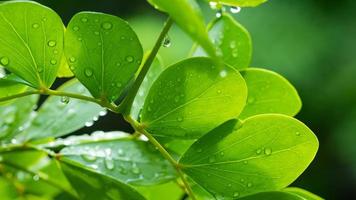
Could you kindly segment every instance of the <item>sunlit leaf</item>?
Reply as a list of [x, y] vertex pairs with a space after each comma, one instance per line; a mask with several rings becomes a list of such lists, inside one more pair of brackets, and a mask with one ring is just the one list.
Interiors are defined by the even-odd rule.
[[128, 83], [133, 79], [135, 73], [138, 69], [142, 60], [143, 52], [141, 45], [136, 35], [127, 22], [115, 16], [100, 13], [86, 12], [82, 12], [75, 15], [69, 23], [65, 36], [65, 54], [71, 70], [82, 84], [85, 85], [94, 97], [113, 101], [120, 97]]
[[184, 172], [188, 174], [195, 182], [199, 184], [216, 197], [236, 198], [259, 192], [271, 190], [279, 190], [289, 185], [304, 171], [313, 159], [316, 153], [318, 146], [318, 141], [312, 131], [302, 123], [295, 119], [284, 115], [274, 114], [267, 114], [263, 115], [259, 115], [249, 118], [242, 122], [235, 120], [230, 120], [207, 134], [200, 139], [194, 144], [190, 148], [183, 156], [179, 162]]
[[63, 50], [63, 24], [60, 17], [52, 10], [46, 7], [31, 1], [11, 1], [0, 4], [0, 64], [31, 84], [34, 88], [46, 87], [50, 87], [55, 80], [60, 63]]
[[285, 192], [292, 193], [292, 194], [302, 197], [303, 200], [322, 200], [324, 199], [306, 190], [300, 188], [294, 187], [289, 187], [282, 190]]
[[148, 131], [157, 136], [167, 136], [185, 138], [198, 138], [221, 123], [238, 115], [244, 107], [247, 95], [247, 90], [245, 82], [239, 72], [234, 69], [227, 66], [222, 69], [216, 66], [213, 61], [207, 58], [200, 58], [196, 57], [182, 61], [167, 68], [153, 84], [146, 99], [142, 112], [141, 121], [146, 126]]
[[150, 186], [146, 186], [134, 187], [148, 200], [160, 200], [164, 199], [175, 200], [181, 200], [184, 195], [184, 193], [182, 189], [177, 183], [173, 182], [163, 184]]

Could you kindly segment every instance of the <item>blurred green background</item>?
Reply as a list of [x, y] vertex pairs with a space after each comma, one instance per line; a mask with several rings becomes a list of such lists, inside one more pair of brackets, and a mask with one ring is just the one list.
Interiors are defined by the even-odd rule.
[[[252, 36], [254, 48], [252, 66], [271, 69], [283, 75], [295, 85], [303, 101], [303, 109], [297, 117], [308, 125], [318, 136], [320, 143], [320, 148], [316, 158], [311, 165], [305, 172], [293, 185], [305, 188], [327, 199], [356, 199], [356, 2], [352, 0], [271, 0], [267, 3], [257, 8], [244, 8], [239, 14], [234, 14], [235, 18], [247, 28]], [[86, 10], [110, 13], [128, 20], [137, 32], [146, 51], [150, 49], [159, 33], [165, 18], [163, 14], [156, 11], [147, 4], [145, 0], [85, 0], [80, 1], [58, 0], [43, 0], [39, 2], [49, 6], [59, 13], [66, 24], [76, 12]], [[173, 44], [168, 48], [164, 48], [159, 52], [167, 66], [182, 59], [188, 55], [192, 42], [179, 28], [174, 27], [169, 34]], [[86, 133], [96, 130], [114, 130], [123, 129], [129, 131], [130, 127], [117, 117], [110, 114], [92, 127], [81, 130], [77, 133]], [[211, 10], [205, 2], [201, 1], [207, 22], [215, 16], [215, 11]]]

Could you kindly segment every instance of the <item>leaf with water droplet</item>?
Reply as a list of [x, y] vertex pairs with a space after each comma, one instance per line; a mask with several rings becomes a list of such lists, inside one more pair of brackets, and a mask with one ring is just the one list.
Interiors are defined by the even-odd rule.
[[[64, 26], [60, 17], [52, 10], [35, 2], [29, 1], [13, 1], [0, 4], [0, 27], [2, 27], [0, 38], [0, 53], [1, 51], [0, 63], [9, 70], [29, 83], [29, 85], [35, 88], [45, 87], [49, 88], [55, 80], [60, 62], [56, 62], [62, 58], [63, 46]], [[53, 51], [54, 47], [58, 52], [56, 55]]]
[[[94, 163], [97, 167], [96, 171], [101, 174], [108, 176], [121, 181], [135, 185], [153, 185], [169, 181], [176, 178], [176, 172], [169, 162], [163, 158], [157, 150], [152, 150], [151, 145], [147, 142], [136, 140], [132, 140], [128, 138], [123, 138], [110, 141], [98, 141], [80, 144], [67, 147], [61, 150], [60, 154], [65, 158], [84, 166], [93, 165]], [[95, 157], [95, 159], [86, 159], [91, 158]]]
[[[237, 7], [255, 7], [263, 3], [267, 2], [267, 0], [214, 0], [212, 1], [216, 2], [221, 5], [225, 5]], [[209, 0], [207, 1], [211, 1], [213, 0]]]
[[104, 199], [127, 200], [125, 199], [145, 200], [145, 198], [134, 189], [130, 186], [116, 179], [103, 175], [84, 166], [78, 166], [78, 164], [65, 159], [61, 163], [61, 167], [66, 176], [68, 180], [76, 191], [80, 199], [93, 200]]
[[248, 90], [248, 100], [246, 106], [238, 118], [244, 119], [255, 115], [269, 113], [276, 113], [283, 114], [291, 116], [295, 116], [300, 110], [302, 105], [300, 98], [296, 90], [290, 83], [290, 82], [280, 75], [274, 72], [268, 70], [256, 68], [248, 68], [240, 71], [246, 82]]
[[[127, 22], [115, 16], [101, 13], [85, 12], [80, 12], [73, 17], [69, 23], [65, 36], [65, 53], [67, 61], [72, 68], [76, 77], [90, 92], [96, 98], [105, 98], [109, 101], [113, 101], [120, 97], [124, 92], [127, 86], [133, 78], [140, 65], [143, 53], [142, 47], [136, 34]], [[120, 82], [123, 87], [112, 87], [112, 82]], [[83, 18], [87, 19], [84, 24], [82, 20]], [[131, 39], [121, 39], [122, 36]], [[80, 36], [81, 40], [77, 40]], [[120, 61], [120, 65], [116, 64]]]
[[[285, 115], [275, 114], [265, 114], [251, 117], [243, 121], [231, 120], [206, 134], [190, 147], [182, 157], [179, 162], [183, 171], [191, 177], [196, 182], [202, 186], [208, 191], [213, 194], [223, 195], [227, 198], [234, 198], [234, 192], [238, 191], [240, 197], [259, 192], [270, 190], [279, 190], [289, 185], [304, 171], [313, 159], [316, 153], [318, 146], [318, 140], [309, 128], [302, 123], [295, 119]], [[264, 149], [261, 153], [256, 154], [256, 149]], [[299, 136], [295, 135], [296, 130], [303, 134]], [[205, 149], [200, 153], [196, 152], [199, 149]], [[220, 152], [224, 152], [224, 156], [219, 156]], [[212, 175], [208, 179], [206, 175], [208, 173]], [[229, 184], [233, 187], [224, 187]], [[244, 179], [243, 183], [239, 180]]]
[[[224, 14], [218, 19], [216, 19], [211, 23], [209, 31], [209, 37], [215, 42], [214, 44], [215, 46], [221, 54], [223, 61], [228, 64], [239, 70], [249, 67], [252, 55], [252, 43], [250, 35], [248, 31], [240, 24], [233, 18], [229, 14]], [[195, 45], [192, 51], [194, 56], [202, 56], [207, 55], [202, 48]]]
[[[215, 64], [210, 58], [192, 58], [180, 62], [169, 67], [163, 72], [153, 84], [146, 99], [141, 115], [141, 121], [147, 128], [150, 133], [157, 136], [165, 136], [196, 139], [225, 121], [235, 117], [241, 112], [246, 102], [247, 90], [245, 83], [239, 72], [234, 69], [227, 66], [223, 69], [209, 67]], [[174, 99], [180, 95], [180, 99], [178, 102]], [[223, 90], [220, 94], [216, 92], [218, 89]], [[161, 83], [171, 83], [169, 84], [159, 84]], [[160, 95], [161, 93], [165, 96]]]
[[205, 23], [200, 9], [198, 5], [195, 0], [173, 0], [169, 1], [165, 0], [148, 0], [154, 7], [158, 9], [168, 13], [179, 26], [192, 37], [195, 41], [199, 43], [212, 58], [217, 58], [217, 56], [213, 45], [209, 38], [205, 27]]
[[[105, 109], [93, 103], [79, 100], [75, 99], [70, 99], [66, 97], [51, 96], [45, 101], [39, 109], [37, 115], [34, 120], [34, 123], [30, 126], [28, 130], [18, 136], [18, 137], [27, 139], [35, 139], [49, 137], [57, 137], [62, 136], [84, 127], [85, 123], [92, 120], [94, 117], [99, 116], [99, 113]], [[78, 93], [89, 96], [89, 92], [85, 89], [83, 85], [79, 83], [76, 79], [74, 79], [67, 82], [57, 89], [60, 91], [64, 91], [67, 92]]]

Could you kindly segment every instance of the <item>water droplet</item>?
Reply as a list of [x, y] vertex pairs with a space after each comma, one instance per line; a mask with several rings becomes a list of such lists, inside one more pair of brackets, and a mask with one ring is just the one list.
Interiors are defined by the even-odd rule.
[[9, 63], [9, 59], [6, 57], [2, 57], [0, 60], [0, 64], [4, 66], [7, 66]]
[[37, 174], [33, 176], [33, 180], [35, 181], [39, 181], [40, 178], [39, 175], [38, 176]]
[[225, 77], [227, 76], [227, 71], [225, 70], [223, 70], [219, 72], [220, 77], [224, 78]]
[[247, 186], [248, 187], [250, 187], [248, 188], [252, 187], [252, 183], [248, 183]]
[[94, 32], [95, 35], [99, 35], [99, 32], [97, 31]]
[[202, 149], [198, 149], [197, 152], [200, 153], [202, 152]]
[[110, 170], [114, 169], [115, 166], [113, 161], [111, 157], [109, 157], [105, 159], [105, 167]]
[[171, 40], [169, 36], [167, 34], [166, 37], [165, 37], [162, 45], [164, 46], [162, 47], [170, 47], [171, 45]]
[[81, 157], [86, 161], [92, 162], [96, 161], [97, 157], [93, 154], [83, 154]]
[[122, 149], [118, 149], [117, 153], [118, 153], [119, 156], [123, 156], [124, 155], [124, 151]]
[[57, 61], [54, 59], [53, 59], [49, 62], [53, 65], [57, 64]]
[[221, 94], [221, 90], [217, 90], [217, 93], [220, 94]]
[[74, 26], [73, 29], [74, 31], [78, 31], [79, 29], [79, 27], [78, 26]]
[[241, 11], [241, 7], [231, 7], [230, 10], [231, 13], [235, 14], [240, 12]]
[[106, 30], [110, 30], [111, 29], [113, 25], [109, 22], [106, 22], [102, 23], [101, 27]]
[[229, 47], [230, 45], [231, 50], [232, 49], [236, 48], [236, 41], [231, 41]]
[[52, 40], [49, 40], [51, 41], [47, 41], [49, 42], [47, 43], [49, 47], [55, 47], [56, 45], [56, 41]]
[[271, 155], [272, 151], [272, 149], [270, 148], [265, 148], [264, 152], [266, 156], [267, 155]]
[[262, 150], [261, 149], [257, 149], [256, 152], [256, 154], [261, 154]]
[[82, 41], [82, 38], [80, 37], [78, 37], [78, 41]]
[[234, 192], [233, 195], [234, 198], [238, 197], [240, 195], [239, 192]]
[[220, 156], [224, 156], [224, 152], [220, 152]]
[[137, 174], [139, 174], [141, 172], [139, 168], [137, 166], [133, 166], [132, 171], [132, 173]]
[[35, 23], [33, 25], [32, 23], [32, 28], [36, 29], [39, 28], [39, 24]]
[[215, 157], [213, 156], [212, 155], [209, 159], [209, 163], [211, 163], [215, 162]]
[[61, 103], [66, 104], [68, 104], [70, 100], [70, 98], [66, 96], [62, 96], [61, 99]]
[[218, 5], [218, 3], [214, 1], [210, 1], [209, 4], [209, 6], [213, 9], [217, 9]]
[[58, 54], [58, 50], [54, 50], [53, 52], [54, 54]]
[[73, 63], [76, 61], [75, 57], [70, 57], [69, 60], [72, 64]]
[[87, 18], [83, 18], [80, 20], [84, 23], [85, 23], [89, 20]]
[[85, 76], [87, 77], [91, 77], [93, 74], [93, 70], [90, 68], [86, 68], [84, 71]]
[[177, 121], [182, 122], [183, 120], [183, 118], [182, 117], [178, 117], [177, 120]]
[[295, 132], [296, 136], [300, 136], [301, 135], [299, 131]]
[[121, 66], [121, 64], [122, 63], [118, 62], [117, 61], [116, 66]]
[[243, 164], [246, 164], [244, 165], [248, 164], [248, 161], [243, 161]]
[[222, 11], [220, 10], [218, 10], [215, 15], [218, 19], [219, 18], [222, 16]]
[[104, 110], [99, 112], [99, 116], [105, 116], [107, 114], [107, 110]]
[[93, 126], [94, 122], [93, 121], [89, 121], [85, 123], [86, 128], [87, 127], [89, 127]]
[[254, 97], [248, 97], [248, 101], [247, 99], [248, 104], [250, 104], [254, 103], [255, 99]]
[[134, 58], [131, 56], [127, 56], [126, 59], [126, 61], [130, 63], [133, 62]]

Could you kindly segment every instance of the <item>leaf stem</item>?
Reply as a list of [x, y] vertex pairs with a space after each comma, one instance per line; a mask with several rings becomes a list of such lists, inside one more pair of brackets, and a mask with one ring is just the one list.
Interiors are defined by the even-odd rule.
[[173, 20], [169, 17], [166, 22], [154, 46], [152, 50], [146, 60], [139, 74], [132, 87], [130, 91], [122, 103], [117, 107], [117, 111], [121, 113], [125, 116], [127, 116], [131, 110], [132, 104], [139, 89], [148, 71], [162, 44], [167, 34], [173, 23]]
[[40, 94], [41, 92], [37, 90], [33, 91], [28, 91], [21, 93], [5, 97], [0, 98], [0, 102], [3, 102], [18, 98], [27, 96], [36, 94]]
[[130, 123], [137, 133], [140, 133], [146, 136], [148, 139], [157, 149], [174, 167], [178, 173], [183, 182], [185, 187], [188, 194], [192, 199], [192, 200], [196, 200], [196, 199], [190, 186], [184, 174], [181, 169], [179, 164], [159, 142], [146, 130], [144, 126], [129, 116], [124, 116], [125, 120]]

